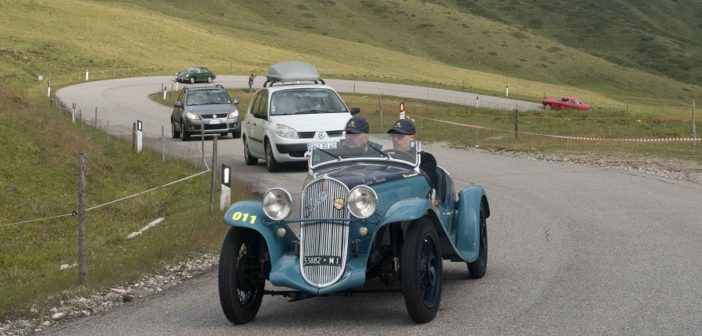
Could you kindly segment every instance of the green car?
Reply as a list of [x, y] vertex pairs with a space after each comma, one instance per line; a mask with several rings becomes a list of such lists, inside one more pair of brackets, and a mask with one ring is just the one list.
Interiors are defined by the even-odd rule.
[[176, 73], [175, 79], [177, 83], [178, 82], [190, 83], [193, 84], [197, 82], [206, 82], [211, 83], [216, 77], [216, 75], [206, 67], [202, 66], [195, 66], [187, 69], [183, 71]]

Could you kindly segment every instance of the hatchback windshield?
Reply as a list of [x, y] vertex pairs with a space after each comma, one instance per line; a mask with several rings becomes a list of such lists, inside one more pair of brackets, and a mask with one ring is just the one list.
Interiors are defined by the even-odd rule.
[[308, 144], [309, 162], [309, 166], [313, 169], [318, 166], [327, 163], [335, 162], [360, 161], [394, 162], [416, 166], [418, 162], [418, 143], [412, 142], [408, 151], [393, 148], [392, 142], [388, 134], [371, 136], [367, 144], [359, 147], [348, 139], [343, 139], [336, 142], [316, 142]]
[[348, 112], [346, 107], [338, 95], [332, 90], [327, 89], [305, 88], [293, 89], [277, 91], [272, 94], [271, 115], [285, 115], [302, 114], [325, 113], [341, 113]]
[[195, 105], [218, 104], [231, 104], [232, 102], [230, 97], [225, 90], [220, 89], [216, 90], [195, 90], [189, 91], [187, 97], [187, 101], [188, 105]]

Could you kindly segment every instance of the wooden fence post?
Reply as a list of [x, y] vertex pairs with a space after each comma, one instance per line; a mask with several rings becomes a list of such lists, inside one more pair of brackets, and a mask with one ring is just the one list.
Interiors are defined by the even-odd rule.
[[209, 211], [210, 213], [214, 210], [215, 194], [217, 183], [216, 184], [217, 170], [217, 157], [218, 137], [216, 134], [213, 138], [213, 148], [212, 167], [211, 172], [212, 170], [211, 181], [211, 187], [209, 207]]
[[518, 128], [519, 120], [519, 112], [517, 108], [515, 108], [514, 113], [514, 135], [515, 139], [517, 139], [519, 138], [518, 133], [519, 135], [519, 126]]
[[697, 141], [696, 124], [696, 110], [695, 112], [696, 106], [696, 102], [694, 98], [692, 101], [692, 135], [694, 140], [693, 141], [693, 146], [696, 146]]
[[79, 178], [78, 223], [78, 229], [79, 275], [80, 284], [85, 284], [87, 273], [87, 255], [85, 239], [86, 235], [85, 218], [85, 191], [86, 187], [85, 170], [85, 153], [80, 153], [79, 158]]

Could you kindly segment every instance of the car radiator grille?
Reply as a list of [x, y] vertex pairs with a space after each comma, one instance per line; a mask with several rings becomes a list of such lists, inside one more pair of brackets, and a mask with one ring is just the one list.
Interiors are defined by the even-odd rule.
[[345, 268], [347, 252], [349, 225], [348, 226], [350, 216], [346, 204], [346, 200], [349, 190], [344, 184], [332, 179], [323, 178], [312, 182], [302, 192], [301, 213], [303, 219], [318, 218], [330, 219], [321, 221], [303, 222], [300, 229], [300, 262], [303, 278], [311, 285], [318, 287], [326, 287], [336, 282], [341, 276]]

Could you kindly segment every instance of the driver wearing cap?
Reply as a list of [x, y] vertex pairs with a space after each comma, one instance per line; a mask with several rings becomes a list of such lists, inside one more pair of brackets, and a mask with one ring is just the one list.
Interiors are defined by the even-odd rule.
[[[391, 137], [395, 149], [406, 151], [410, 151], [412, 142], [416, 140], [416, 128], [413, 122], [407, 119], [398, 119], [388, 131]], [[435, 157], [431, 154], [421, 150], [420, 155], [421, 160], [419, 169], [426, 174], [429, 179], [432, 188], [436, 187], [436, 182], [438, 178], [437, 167], [437, 163]]]

